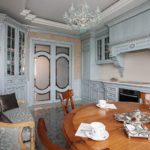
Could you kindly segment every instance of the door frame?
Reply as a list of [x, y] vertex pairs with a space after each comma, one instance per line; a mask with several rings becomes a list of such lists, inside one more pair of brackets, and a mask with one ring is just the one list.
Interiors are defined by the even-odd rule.
[[[27, 99], [28, 103], [30, 106], [33, 105], [49, 103], [54, 103], [59, 101], [54, 100], [43, 102], [41, 102], [35, 103], [34, 98], [34, 48], [35, 44], [47, 45], [51, 45], [51, 49], [56, 49], [56, 46], [64, 46], [69, 48], [70, 52], [70, 74], [69, 72], [70, 76], [69, 75], [70, 79], [69, 84], [70, 82], [70, 87], [68, 88], [72, 88], [74, 79], [74, 44], [70, 42], [65, 42], [61, 41], [51, 40], [39, 38], [30, 38], [30, 42], [29, 46], [30, 44], [29, 53], [29, 57], [27, 67], [28, 65], [28, 75], [27, 92], [28, 90]], [[53, 83], [55, 80], [55, 74], [51, 75], [53, 76]], [[50, 88], [54, 90], [56, 89]]]

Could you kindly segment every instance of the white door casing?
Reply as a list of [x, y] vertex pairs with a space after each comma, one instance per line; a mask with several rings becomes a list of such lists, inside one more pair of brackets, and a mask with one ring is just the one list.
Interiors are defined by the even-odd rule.
[[[31, 38], [30, 43], [30, 55], [29, 70], [29, 74], [28, 91], [28, 102], [30, 105], [42, 103], [46, 103], [57, 102], [56, 97], [56, 91], [62, 92], [70, 88], [72, 88], [73, 70], [74, 69], [72, 61], [72, 52], [73, 48], [72, 47], [72, 43], [56, 41], [44, 40], [43, 39]], [[43, 55], [47, 57], [51, 61], [50, 64], [50, 70], [51, 68], [50, 75], [50, 82], [51, 86], [50, 86], [44, 90], [40, 90], [36, 88], [34, 88], [34, 70], [35, 70], [34, 65], [34, 58], [41, 55]], [[60, 58], [66, 59], [69, 63], [69, 81], [68, 85], [64, 88], [63, 89], [59, 88], [56, 84], [56, 60], [58, 60]], [[37, 92], [41, 93], [41, 94], [48, 91], [51, 91], [50, 97], [51, 101], [35, 102], [34, 97], [35, 96], [34, 94], [35, 91]], [[39, 52], [39, 54], [34, 55], [34, 48], [36, 44], [47, 45], [49, 45], [51, 48], [51, 54], [49, 55], [45, 53]], [[64, 54], [60, 54], [56, 55], [56, 51], [57, 47], [67, 47], [69, 50], [69, 54], [68, 56]], [[34, 91], [33, 89], [35, 89], [36, 90]]]

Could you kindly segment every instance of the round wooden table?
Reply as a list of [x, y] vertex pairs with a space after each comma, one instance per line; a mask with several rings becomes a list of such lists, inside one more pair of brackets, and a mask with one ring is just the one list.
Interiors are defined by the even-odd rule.
[[[130, 102], [112, 102], [116, 105], [117, 109], [116, 110], [112, 109], [103, 109], [96, 107], [96, 104], [89, 104], [81, 107], [74, 110], [70, 113], [66, 115], [64, 119], [63, 130], [66, 139], [71, 146], [72, 144], [72, 148], [76, 150], [99, 150], [107, 148], [110, 148], [110, 150], [150, 150], [150, 140], [143, 138], [132, 138], [132, 137], [129, 139], [123, 128], [123, 123], [119, 122], [114, 119], [114, 114], [117, 113], [129, 112], [136, 109], [140, 109], [142, 111], [146, 112], [150, 112], [147, 108], [147, 106], [143, 104], [134, 103]], [[105, 124], [106, 128], [106, 129], [109, 133], [109, 137], [107, 140], [103, 141], [95, 141], [87, 138], [83, 138], [75, 136], [75, 132], [76, 132], [81, 122], [82, 123], [90, 123], [92, 122], [101, 122]], [[146, 124], [146, 125], [150, 130], [150, 124]]]

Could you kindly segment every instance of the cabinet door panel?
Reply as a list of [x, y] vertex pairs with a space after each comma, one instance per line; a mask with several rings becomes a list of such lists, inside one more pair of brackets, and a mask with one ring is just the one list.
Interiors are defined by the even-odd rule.
[[111, 60], [109, 56], [110, 53], [109, 48], [109, 36], [105, 36], [107, 35], [103, 36], [97, 39], [96, 42], [96, 63], [99, 64], [111, 63]]
[[14, 27], [8, 26], [7, 27], [7, 74], [10, 75], [14, 75], [15, 73], [15, 66], [14, 68], [15, 64], [15, 50], [16, 52], [15, 47], [15, 37], [16, 29]]
[[97, 40], [97, 60], [102, 60], [102, 40]]
[[24, 74], [25, 69], [24, 71], [25, 67], [24, 69], [25, 61], [25, 52], [24, 48], [25, 42], [25, 33], [21, 31], [19, 31], [19, 50], [18, 54], [19, 62], [19, 75], [24, 75]]

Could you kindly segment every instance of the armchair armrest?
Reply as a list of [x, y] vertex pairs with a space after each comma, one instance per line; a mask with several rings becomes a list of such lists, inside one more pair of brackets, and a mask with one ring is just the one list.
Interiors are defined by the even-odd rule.
[[18, 99], [17, 101], [18, 105], [26, 103], [23, 101], [25, 100]]

